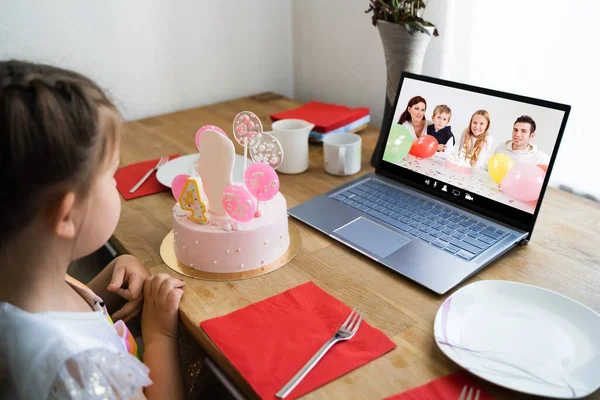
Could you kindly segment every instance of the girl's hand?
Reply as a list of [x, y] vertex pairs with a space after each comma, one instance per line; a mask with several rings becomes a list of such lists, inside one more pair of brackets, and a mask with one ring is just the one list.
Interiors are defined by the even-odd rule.
[[163, 273], [149, 277], [144, 284], [144, 305], [142, 315], [142, 334], [144, 343], [149, 343], [157, 339], [159, 340], [166, 338], [177, 339], [178, 309], [183, 292], [184, 281], [179, 279], [172, 278], [167, 274]]
[[438, 146], [438, 150], [436, 151], [440, 152], [444, 152], [446, 148], [446, 145], [444, 144], [439, 144]]
[[115, 259], [111, 282], [107, 287], [107, 291], [115, 293], [129, 301], [123, 307], [112, 315], [113, 320], [121, 319], [126, 322], [140, 314], [143, 304], [143, 288], [145, 280], [148, 278], [149, 274], [140, 261], [136, 257], [129, 255], [124, 255]]

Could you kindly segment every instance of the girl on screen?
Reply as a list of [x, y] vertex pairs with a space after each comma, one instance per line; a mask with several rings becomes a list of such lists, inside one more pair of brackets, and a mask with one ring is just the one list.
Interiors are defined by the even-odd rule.
[[493, 138], [489, 132], [491, 122], [489, 113], [485, 110], [477, 110], [472, 116], [468, 127], [462, 134], [457, 151], [464, 152], [464, 156], [470, 159], [472, 167], [485, 168], [490, 155]]

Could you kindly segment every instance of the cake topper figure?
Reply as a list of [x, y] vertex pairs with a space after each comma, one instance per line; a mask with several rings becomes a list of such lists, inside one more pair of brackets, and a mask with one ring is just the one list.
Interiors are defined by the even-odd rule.
[[220, 128], [216, 126], [212, 125], [206, 125], [202, 127], [197, 131], [195, 138], [196, 147], [199, 149], [200, 147], [200, 139], [202, 135], [205, 131], [209, 130], [220, 133], [221, 134], [227, 138], [227, 134]]
[[207, 129], [202, 132], [199, 138], [197, 133], [199, 157], [196, 163], [196, 170], [198, 174], [202, 179], [204, 186], [210, 205], [210, 212], [220, 215], [226, 215], [226, 212], [222, 205], [221, 198], [224, 189], [228, 187], [233, 183], [232, 179], [233, 167], [235, 160], [235, 149], [232, 141], [218, 129]]
[[179, 197], [179, 203], [182, 210], [191, 211], [190, 219], [195, 222], [204, 224], [208, 222], [210, 218], [208, 211], [209, 209], [209, 202], [204, 192], [201, 177], [188, 177], [188, 178]]

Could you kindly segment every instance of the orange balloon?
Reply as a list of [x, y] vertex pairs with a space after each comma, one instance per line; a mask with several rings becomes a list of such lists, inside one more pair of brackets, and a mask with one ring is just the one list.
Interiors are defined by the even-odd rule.
[[416, 157], [423, 158], [428, 158], [432, 156], [436, 153], [439, 144], [436, 138], [432, 136], [428, 135], [424, 135], [419, 138], [413, 143], [409, 153]]
[[547, 173], [548, 165], [538, 164], [537, 166], [542, 169], [545, 173]]

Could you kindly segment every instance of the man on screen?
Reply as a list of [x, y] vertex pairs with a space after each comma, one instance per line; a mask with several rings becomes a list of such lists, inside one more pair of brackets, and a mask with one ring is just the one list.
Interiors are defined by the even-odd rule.
[[508, 155], [515, 163], [530, 163], [540, 165], [548, 165], [550, 158], [546, 153], [538, 149], [536, 145], [531, 144], [531, 140], [536, 137], [536, 123], [530, 116], [524, 115], [516, 119], [513, 126], [512, 139], [502, 144], [495, 150], [495, 155], [500, 153]]

